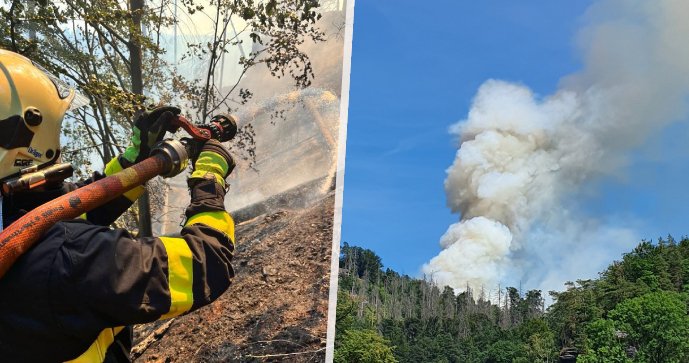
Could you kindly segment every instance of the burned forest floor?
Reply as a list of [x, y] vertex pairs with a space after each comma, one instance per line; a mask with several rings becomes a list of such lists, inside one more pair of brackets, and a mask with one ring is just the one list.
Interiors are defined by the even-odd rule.
[[189, 314], [165, 321], [136, 326], [132, 357], [137, 362], [323, 362], [325, 357], [326, 334], [334, 203], [333, 191], [306, 208], [273, 210], [236, 225], [237, 248], [233, 264], [236, 276], [228, 291], [212, 304]]

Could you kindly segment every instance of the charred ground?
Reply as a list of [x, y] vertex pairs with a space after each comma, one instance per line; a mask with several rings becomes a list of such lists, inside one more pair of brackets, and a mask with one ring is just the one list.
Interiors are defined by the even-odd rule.
[[322, 199], [314, 202], [311, 206], [297, 209], [285, 208], [266, 213], [238, 224], [236, 230], [238, 245], [233, 265], [237, 274], [233, 284], [223, 296], [210, 305], [190, 314], [166, 321], [136, 326], [133, 356], [137, 362], [201, 362], [236, 361], [241, 362], [276, 361], [319, 362], [324, 360], [325, 350], [334, 203], [334, 194], [331, 192]]

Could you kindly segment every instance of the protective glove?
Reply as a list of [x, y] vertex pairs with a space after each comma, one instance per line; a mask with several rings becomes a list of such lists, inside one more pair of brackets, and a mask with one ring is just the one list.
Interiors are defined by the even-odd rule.
[[171, 121], [182, 111], [176, 107], [166, 106], [143, 112], [135, 122], [130, 146], [127, 147], [125, 151], [119, 158], [120, 163], [124, 168], [128, 167], [145, 159], [149, 156], [151, 149], [156, 143], [162, 140], [166, 132], [175, 132], [179, 127], [173, 126]]
[[229, 150], [216, 140], [209, 140], [201, 147], [200, 152], [197, 158], [193, 160], [194, 168], [189, 180], [190, 186], [199, 179], [212, 179], [224, 188], [226, 179], [234, 169], [235, 165], [234, 161], [229, 152]]

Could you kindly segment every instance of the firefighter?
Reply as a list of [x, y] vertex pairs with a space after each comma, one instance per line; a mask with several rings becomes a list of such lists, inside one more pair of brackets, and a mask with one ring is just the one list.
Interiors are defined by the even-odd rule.
[[[115, 362], [128, 361], [132, 340], [131, 325], [169, 318], [190, 312], [212, 302], [228, 288], [234, 275], [231, 264], [234, 248], [234, 222], [224, 208], [225, 180], [235, 166], [227, 149], [216, 141], [209, 141], [202, 147], [188, 181], [191, 199], [179, 237], [135, 238], [128, 231], [109, 227], [145, 190], [140, 186], [78, 219], [59, 222], [50, 228], [36, 245], [20, 257], [0, 281], [0, 361], [15, 362]], [[26, 58], [0, 49], [0, 183], [28, 167], [56, 163], [59, 159], [61, 122], [66, 112], [84, 104], [84, 98], [52, 75]], [[130, 147], [105, 166], [104, 175], [110, 175], [148, 157], [151, 148], [170, 128], [170, 120], [181, 111], [173, 106], [143, 113], [136, 121]], [[2, 196], [2, 224], [7, 226], [28, 211], [75, 188], [67, 182]], [[87, 183], [104, 177], [97, 173]]]

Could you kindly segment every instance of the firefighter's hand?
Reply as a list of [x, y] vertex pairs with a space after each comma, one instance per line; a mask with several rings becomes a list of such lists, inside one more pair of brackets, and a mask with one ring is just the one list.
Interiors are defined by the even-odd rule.
[[225, 180], [235, 167], [234, 161], [230, 154], [229, 150], [216, 140], [209, 140], [202, 146], [198, 157], [194, 162], [194, 170], [190, 178], [190, 185], [196, 179], [212, 179], [225, 188]]
[[179, 128], [172, 125], [172, 121], [176, 116], [180, 114], [181, 110], [177, 107], [165, 106], [144, 112], [136, 119], [130, 144], [125, 151], [120, 160], [124, 167], [140, 162], [149, 156], [152, 147], [158, 142], [162, 140], [166, 132], [174, 132]]

